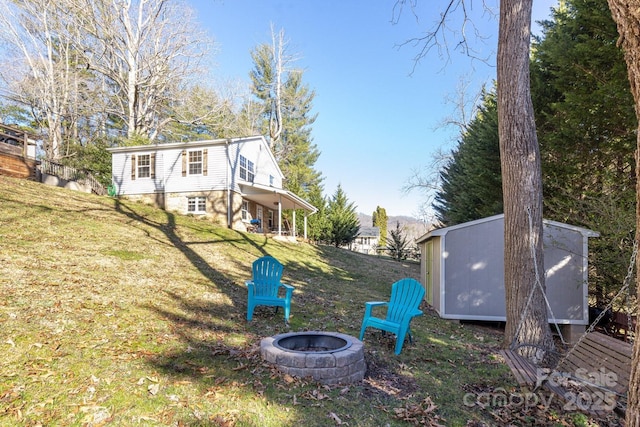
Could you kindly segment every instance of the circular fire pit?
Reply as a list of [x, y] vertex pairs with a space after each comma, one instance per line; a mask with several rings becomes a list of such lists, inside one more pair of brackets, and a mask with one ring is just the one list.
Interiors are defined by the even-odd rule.
[[364, 358], [363, 343], [357, 339], [348, 335], [330, 332], [296, 332], [282, 334], [262, 339], [261, 344], [261, 354], [264, 360], [274, 364], [281, 372], [298, 377], [310, 377], [324, 384], [346, 384], [362, 381], [366, 370], [366, 366]]

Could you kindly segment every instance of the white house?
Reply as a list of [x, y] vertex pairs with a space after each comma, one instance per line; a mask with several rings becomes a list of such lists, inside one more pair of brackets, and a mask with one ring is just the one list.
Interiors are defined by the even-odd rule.
[[361, 253], [368, 254], [375, 254], [379, 244], [380, 236], [380, 228], [378, 227], [360, 226], [360, 230], [354, 241], [349, 245], [350, 250]]
[[[506, 321], [504, 270], [504, 215], [501, 214], [444, 228], [432, 230], [416, 240], [421, 250], [421, 280], [426, 289], [426, 299], [442, 317], [447, 319]], [[595, 232], [587, 229], [549, 220], [543, 220], [544, 242], [544, 260], [547, 296], [554, 317], [549, 321], [564, 326], [568, 334], [581, 332], [588, 323], [588, 238], [600, 236]]]
[[[170, 211], [186, 214], [201, 215], [234, 229], [245, 231], [249, 229], [275, 233], [279, 235], [290, 234], [295, 237], [297, 233], [295, 226], [295, 210], [302, 210], [304, 214], [304, 224], [303, 237], [307, 234], [307, 216], [318, 211], [315, 207], [295, 194], [284, 189], [282, 184], [285, 179], [265, 139], [261, 135], [241, 138], [209, 140], [111, 148], [113, 184], [115, 195], [143, 201]], [[284, 209], [293, 209], [292, 230], [284, 230], [281, 213]]]

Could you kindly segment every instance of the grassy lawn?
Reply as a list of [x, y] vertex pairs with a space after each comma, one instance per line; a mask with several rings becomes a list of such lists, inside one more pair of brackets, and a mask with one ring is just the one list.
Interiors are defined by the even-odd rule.
[[[128, 201], [95, 196], [0, 176], [0, 373], [0, 425], [56, 426], [60, 425], [229, 426], [385, 426], [408, 425], [485, 426], [496, 425], [616, 425], [617, 419], [594, 419], [576, 412], [563, 412], [560, 403], [548, 408], [514, 401], [509, 408], [488, 403], [483, 398], [499, 391], [510, 396], [520, 393], [508, 369], [496, 354], [503, 338], [500, 329], [443, 321], [424, 304], [425, 316], [413, 320], [414, 343], [406, 343], [401, 356], [393, 355], [393, 339], [373, 331], [365, 335], [366, 379], [360, 384], [326, 387], [309, 380], [283, 376], [260, 358], [259, 345], [261, 338], [288, 331], [327, 330], [358, 336], [365, 301], [388, 299], [392, 282], [404, 277], [418, 278], [419, 266], [323, 246], [278, 242], [258, 234], [239, 233], [193, 217], [178, 215]], [[246, 323], [246, 281], [252, 261], [265, 254], [273, 255], [285, 265], [284, 280], [295, 286], [290, 324], [285, 326], [281, 309], [276, 315], [271, 308], [257, 308], [252, 323]]]

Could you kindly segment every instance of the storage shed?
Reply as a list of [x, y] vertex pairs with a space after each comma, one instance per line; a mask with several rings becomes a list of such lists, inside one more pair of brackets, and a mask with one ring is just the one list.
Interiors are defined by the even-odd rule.
[[[504, 215], [502, 214], [449, 227], [433, 230], [416, 240], [421, 252], [421, 280], [426, 288], [426, 298], [442, 318], [464, 320], [506, 321], [504, 273]], [[568, 325], [588, 325], [588, 238], [600, 236], [595, 232], [587, 229], [544, 219], [544, 259], [547, 295], [556, 323]]]

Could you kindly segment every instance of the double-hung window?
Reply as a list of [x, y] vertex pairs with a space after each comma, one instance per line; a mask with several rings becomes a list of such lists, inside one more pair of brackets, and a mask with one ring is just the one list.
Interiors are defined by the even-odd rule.
[[207, 148], [202, 150], [183, 150], [182, 155], [182, 176], [184, 177], [192, 175], [200, 175], [207, 176]]
[[246, 157], [240, 154], [240, 178], [247, 181], [252, 182], [254, 181], [255, 175], [254, 163], [246, 158]]
[[144, 155], [137, 155], [137, 178], [149, 178], [151, 175], [151, 162], [149, 153]]
[[131, 156], [131, 179], [133, 180], [141, 178], [148, 178], [155, 179], [155, 162], [156, 156], [155, 152], [150, 154], [140, 154]]
[[201, 196], [197, 196], [195, 197], [188, 197], [188, 205], [187, 209], [188, 213], [206, 213], [206, 198]]
[[189, 163], [189, 175], [201, 175], [203, 170], [203, 160], [202, 151], [189, 151], [188, 155], [189, 157], [188, 161]]
[[250, 216], [249, 215], [249, 202], [244, 200], [243, 200], [242, 204], [241, 215], [242, 220], [246, 221], [249, 220]]

